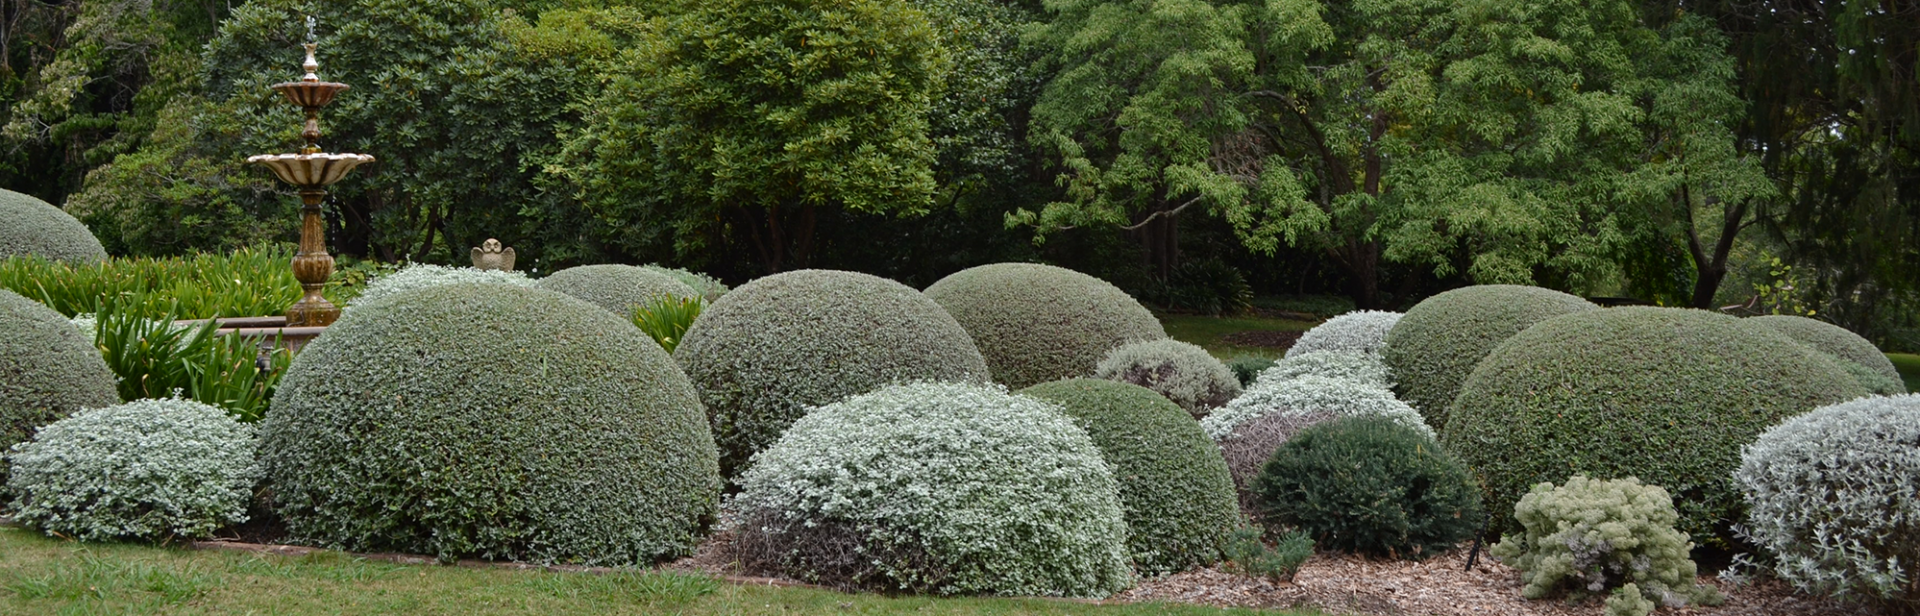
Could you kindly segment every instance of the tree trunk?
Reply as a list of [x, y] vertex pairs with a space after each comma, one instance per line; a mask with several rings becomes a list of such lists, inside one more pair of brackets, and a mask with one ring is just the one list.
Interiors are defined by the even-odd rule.
[[748, 237], [758, 253], [760, 265], [766, 274], [771, 275], [785, 271], [791, 266], [806, 268], [810, 263], [817, 223], [817, 208], [809, 203], [792, 208], [773, 206], [764, 208], [740, 206], [731, 208], [739, 222], [739, 226], [747, 231]]
[[1715, 310], [1714, 298], [1727, 273], [1727, 261], [1738, 235], [1745, 227], [1745, 220], [1749, 202], [1743, 202], [1724, 211], [1720, 235], [1709, 254], [1692, 222], [1693, 218], [1690, 197], [1683, 186], [1681, 199], [1687, 200], [1689, 249], [1696, 265], [1696, 278], [1690, 305], [1696, 309]]

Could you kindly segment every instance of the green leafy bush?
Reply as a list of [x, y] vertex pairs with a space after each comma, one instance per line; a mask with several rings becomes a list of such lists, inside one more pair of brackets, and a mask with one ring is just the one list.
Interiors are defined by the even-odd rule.
[[1313, 541], [1306, 533], [1297, 531], [1288, 534], [1270, 547], [1264, 542], [1262, 529], [1250, 526], [1243, 526], [1233, 532], [1229, 539], [1226, 555], [1227, 569], [1240, 575], [1251, 577], [1262, 577], [1274, 582], [1290, 582], [1301, 567], [1312, 555]]
[[1441, 439], [1482, 476], [1497, 531], [1517, 531], [1506, 514], [1536, 483], [1563, 481], [1571, 475], [1636, 477], [1671, 491], [1680, 515], [1679, 528], [1701, 545], [1724, 545], [1726, 524], [1743, 518], [1743, 507], [1731, 481], [1741, 447], [1780, 420], [1866, 393], [1831, 360], [1781, 335], [1748, 328], [1732, 317], [1691, 309], [1632, 307], [1580, 312], [1545, 321], [1505, 341], [1486, 357], [1463, 387]]
[[1237, 357], [1226, 362], [1226, 366], [1232, 371], [1235, 377], [1240, 383], [1243, 389], [1251, 385], [1263, 371], [1277, 364], [1273, 359], [1262, 357]]
[[958, 383], [921, 383], [890, 386], [815, 409], [801, 418], [746, 471], [736, 503], [744, 518], [734, 548], [751, 568], [775, 570], [800, 579], [842, 587], [956, 594], [1103, 596], [1129, 586], [1127, 527], [1114, 475], [1094, 441], [1053, 404], [1007, 393], [996, 386]]
[[432, 554], [443, 559], [467, 557], [604, 565], [642, 564], [689, 553], [715, 511], [720, 483], [712, 441], [695, 391], [667, 354], [628, 323], [589, 303], [549, 291], [508, 285], [471, 283], [418, 289], [362, 304], [305, 347], [286, 374], [262, 428], [262, 458], [276, 506], [293, 538], [328, 548]]
[[1290, 354], [1273, 367], [1262, 373], [1256, 383], [1276, 382], [1308, 376], [1317, 376], [1344, 379], [1388, 389], [1392, 388], [1393, 382], [1391, 371], [1377, 355], [1353, 351], [1315, 351], [1306, 353]]
[[1167, 338], [1159, 321], [1133, 298], [1107, 282], [1064, 268], [1028, 263], [1001, 263], [975, 267], [949, 275], [927, 288], [926, 293], [964, 327], [986, 359], [995, 381], [1016, 389], [1045, 382], [1089, 376], [1110, 350], [1131, 342]]
[[635, 266], [612, 264], [580, 266], [561, 270], [537, 282], [541, 288], [566, 294], [592, 303], [623, 317], [631, 317], [637, 307], [648, 304], [659, 298], [687, 298], [700, 296], [691, 287], [666, 274]]
[[482, 283], [503, 284], [526, 287], [535, 286], [536, 282], [523, 273], [497, 270], [485, 270], [469, 267], [452, 267], [416, 263], [368, 281], [355, 300], [356, 304], [373, 302], [391, 296], [422, 288], [467, 283]]
[[1342, 314], [1326, 321], [1305, 332], [1301, 337], [1286, 353], [1287, 358], [1310, 353], [1328, 351], [1340, 351], [1377, 355], [1382, 352], [1388, 334], [1404, 315], [1398, 312], [1363, 310]]
[[1879, 605], [1895, 613], [1920, 611], [1920, 394], [1859, 399], [1814, 410], [1771, 427], [1743, 451], [1733, 478], [1750, 509], [1743, 535], [1771, 555], [1777, 575], [1802, 591]]
[[925, 296], [896, 282], [864, 274], [824, 270], [801, 270], [758, 279], [735, 289], [705, 309], [683, 337], [673, 354], [697, 388], [709, 414], [724, 476], [736, 478], [751, 456], [772, 442], [811, 406], [826, 404], [891, 383], [910, 381], [985, 381], [988, 367], [960, 324]]
[[1855, 376], [1862, 386], [1877, 394], [1899, 394], [1907, 392], [1899, 373], [1888, 357], [1869, 341], [1842, 327], [1810, 318], [1790, 315], [1771, 315], [1742, 319], [1743, 324], [1767, 328], [1785, 335], [1813, 349], [1848, 363], [1841, 365]]
[[1073, 421], [1087, 432], [1113, 470], [1129, 530], [1128, 541], [1136, 568], [1145, 576], [1176, 572], [1218, 561], [1229, 533], [1241, 521], [1227, 468], [1209, 440], [1188, 415], [1152, 391], [1134, 385], [1094, 379], [1075, 379], [1041, 384], [1018, 392], [1062, 407]]
[[85, 410], [39, 429], [33, 440], [15, 445], [5, 457], [11, 470], [7, 485], [16, 498], [11, 505], [18, 521], [54, 536], [74, 537], [83, 540], [201, 538], [224, 526], [244, 522], [260, 471], [255, 455], [257, 444], [253, 427], [238, 422], [218, 408], [182, 399], [139, 400], [116, 406]]
[[89, 340], [64, 317], [45, 306], [11, 292], [0, 290], [0, 447], [6, 447], [30, 438], [33, 430], [85, 408], [107, 407], [118, 403], [115, 378]]
[[106, 260], [108, 256], [100, 241], [77, 219], [56, 207], [32, 196], [0, 188], [0, 221], [5, 221], [0, 227], [0, 259], [18, 256], [34, 255], [48, 260], [79, 265], [94, 264]]
[[127, 304], [110, 301], [94, 319], [95, 330], [90, 333], [105, 362], [118, 378], [118, 392], [122, 401], [173, 397], [184, 393], [189, 399], [225, 409], [242, 421], [252, 422], [264, 417], [277, 384], [291, 362], [292, 352], [281, 348], [263, 349], [262, 339], [218, 334], [218, 323], [209, 321], [197, 326], [177, 325], [171, 318], [147, 319], [135, 315], [146, 304], [137, 298]]
[[1469, 470], [1430, 437], [1384, 416], [1346, 417], [1306, 428], [1279, 448], [1253, 484], [1263, 521], [1272, 533], [1293, 527], [1313, 537], [1323, 547], [1351, 552], [1418, 559], [1438, 554], [1473, 536], [1483, 521], [1480, 493]]
[[1092, 377], [1146, 387], [1178, 405], [1195, 418], [1205, 417], [1212, 409], [1225, 404], [1241, 393], [1240, 383], [1231, 370], [1200, 346], [1171, 339], [1159, 339], [1132, 343], [1112, 349], [1095, 367]]
[[1481, 285], [1452, 290], [1429, 297], [1410, 309], [1388, 334], [1382, 356], [1397, 381], [1395, 391], [1439, 430], [1446, 426], [1450, 406], [1475, 367], [1501, 342], [1539, 322], [1560, 315], [1599, 308], [1579, 297], [1542, 288], [1511, 285]]
[[1668, 492], [1658, 486], [1641, 484], [1637, 479], [1595, 480], [1576, 474], [1559, 487], [1547, 482], [1536, 485], [1516, 504], [1513, 516], [1524, 530], [1506, 536], [1491, 548], [1493, 556], [1520, 571], [1526, 584], [1521, 593], [1528, 599], [1541, 599], [1562, 591], [1572, 591], [1576, 597], [1620, 590], [1622, 597], [1607, 600], [1611, 613], [1616, 603], [1638, 616], [1647, 614], [1638, 607], [1653, 605], [1645, 599], [1658, 599], [1661, 604], [1677, 607], [1688, 603], [1717, 604], [1723, 599], [1711, 587], [1696, 585], [1697, 566], [1689, 557], [1693, 544], [1673, 526], [1678, 517]]
[[682, 298], [667, 296], [660, 296], [634, 310], [631, 319], [636, 326], [655, 340], [667, 352], [672, 353], [684, 337], [686, 332], [702, 313], [707, 301], [696, 295]]
[[[301, 288], [288, 265], [294, 252], [289, 247], [277, 246], [263, 249], [243, 249], [223, 254], [196, 254], [184, 257], [117, 259], [75, 266], [27, 256], [0, 260], [0, 287], [36, 300], [67, 316], [91, 315], [100, 311], [109, 300], [143, 318], [156, 319], [172, 316], [194, 319], [280, 315], [301, 296]], [[343, 305], [356, 289], [330, 285], [323, 293], [337, 305]]]

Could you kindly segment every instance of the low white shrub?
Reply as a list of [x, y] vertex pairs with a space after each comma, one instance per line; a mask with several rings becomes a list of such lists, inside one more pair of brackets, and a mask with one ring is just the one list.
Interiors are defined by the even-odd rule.
[[1376, 415], [1388, 417], [1431, 438], [1435, 433], [1413, 409], [1396, 398], [1392, 392], [1372, 384], [1345, 379], [1309, 375], [1293, 379], [1262, 384], [1258, 383], [1240, 396], [1202, 420], [1202, 427], [1212, 439], [1218, 442], [1228, 436], [1242, 423], [1274, 413], [1304, 414], [1313, 413], [1327, 413], [1337, 417]]
[[352, 303], [363, 304], [408, 290], [437, 286], [473, 282], [505, 284], [530, 287], [535, 285], [535, 281], [518, 271], [482, 270], [469, 267], [450, 267], [427, 264], [411, 264], [395, 272], [372, 280]]
[[1317, 376], [1345, 379], [1374, 385], [1389, 390], [1393, 384], [1390, 370], [1378, 355], [1355, 351], [1315, 351], [1306, 353], [1290, 354], [1275, 365], [1261, 372], [1254, 383], [1254, 387], [1305, 376]]
[[1387, 335], [1404, 315], [1398, 312], [1362, 310], [1347, 313], [1333, 318], [1307, 331], [1287, 352], [1287, 357], [1319, 351], [1350, 351], [1379, 355], [1384, 348]]
[[1114, 349], [1095, 367], [1094, 378], [1128, 383], [1141, 386], [1160, 394], [1198, 419], [1240, 394], [1242, 389], [1232, 370], [1199, 346], [1171, 339], [1160, 339], [1131, 343]]

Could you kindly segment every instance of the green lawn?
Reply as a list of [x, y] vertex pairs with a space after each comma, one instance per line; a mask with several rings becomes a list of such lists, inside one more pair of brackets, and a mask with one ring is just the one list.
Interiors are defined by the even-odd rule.
[[1223, 361], [1239, 357], [1256, 357], [1279, 358], [1285, 351], [1276, 349], [1230, 345], [1219, 340], [1223, 335], [1240, 331], [1258, 330], [1303, 331], [1310, 329], [1318, 323], [1312, 322], [1256, 317], [1211, 317], [1195, 315], [1159, 314], [1159, 318], [1171, 338], [1201, 346]]
[[1920, 393], [1920, 355], [1912, 354], [1888, 353], [1887, 355], [1901, 374], [1909, 392]]
[[0, 614], [272, 614], [292, 616], [326, 614], [392, 614], [460, 616], [578, 614], [910, 614], [921, 615], [1084, 614], [1114, 616], [1229, 614], [1300, 614], [1159, 604], [1103, 605], [1048, 599], [947, 599], [883, 596], [733, 584], [698, 575], [651, 572], [603, 574], [399, 565], [326, 553], [298, 557], [108, 544], [83, 544], [46, 538], [22, 529], [0, 527]]

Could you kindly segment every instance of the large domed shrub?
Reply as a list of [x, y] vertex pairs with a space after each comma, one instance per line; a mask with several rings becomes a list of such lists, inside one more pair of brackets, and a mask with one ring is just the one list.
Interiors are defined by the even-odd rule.
[[662, 296], [680, 299], [698, 296], [697, 292], [687, 285], [662, 272], [640, 267], [615, 264], [577, 266], [559, 271], [537, 282], [541, 288], [566, 294], [599, 306], [619, 316], [629, 317], [637, 307], [646, 305]]
[[1576, 474], [1598, 477], [1635, 477], [1671, 491], [1681, 518], [1677, 527], [1703, 545], [1719, 540], [1727, 524], [1742, 518], [1743, 508], [1731, 482], [1740, 447], [1780, 420], [1865, 394], [1833, 361], [1785, 337], [1744, 327], [1737, 318], [1691, 309], [1633, 307], [1582, 312], [1545, 321], [1507, 340], [1489, 354], [1466, 382], [1443, 431], [1443, 441], [1481, 474], [1489, 493], [1488, 507], [1502, 530], [1515, 503], [1537, 482], [1559, 483]]
[[1136, 568], [1147, 575], [1175, 572], [1219, 561], [1223, 545], [1240, 521], [1233, 485], [1224, 462], [1199, 427], [1179, 408], [1151, 390], [1134, 385], [1094, 379], [1077, 379], [1038, 384], [1019, 393], [1059, 405], [1094, 441], [1113, 470], [1129, 530], [1128, 541]]
[[1418, 559], [1438, 554], [1473, 536], [1482, 522], [1481, 496], [1468, 469], [1427, 435], [1383, 416], [1345, 417], [1307, 428], [1279, 447], [1253, 484], [1263, 524], [1276, 533], [1295, 527], [1313, 537], [1319, 546], [1343, 551]]
[[0, 188], [0, 260], [15, 256], [34, 255], [50, 260], [74, 264], [93, 264], [106, 260], [108, 256], [103, 246], [87, 227], [72, 216], [52, 205], [35, 197]]
[[397, 271], [371, 280], [353, 301], [353, 305], [373, 302], [389, 296], [421, 288], [467, 283], [492, 283], [526, 287], [536, 285], [535, 281], [518, 271], [484, 270], [468, 267], [451, 267], [428, 264], [411, 264]]
[[32, 441], [17, 444], [6, 458], [11, 470], [8, 482], [17, 519], [50, 535], [75, 537], [83, 540], [200, 538], [226, 525], [244, 522], [259, 472], [254, 427], [238, 421], [219, 408], [184, 399], [145, 399], [111, 407], [84, 410], [40, 429]]
[[1176, 404], [1195, 418], [1202, 417], [1240, 394], [1243, 389], [1233, 371], [1201, 347], [1172, 339], [1160, 339], [1137, 342], [1115, 348], [1097, 365], [1093, 374], [1094, 378], [1133, 384], [1148, 388]]
[[[62, 315], [45, 306], [7, 290], [0, 289], [0, 450], [29, 438], [35, 428], [48, 424], [82, 409], [112, 406], [119, 403], [116, 377], [93, 346], [91, 333], [83, 333]], [[0, 467], [0, 479], [5, 479], [4, 467]]]
[[953, 316], [972, 338], [990, 366], [993, 380], [1015, 389], [1050, 381], [1089, 376], [1110, 350], [1132, 342], [1165, 338], [1165, 330], [1156, 318], [1129, 295], [1105, 281], [1067, 269], [1030, 263], [1002, 263], [975, 267], [949, 275], [927, 288], [925, 293]]
[[1306, 331], [1285, 355], [1290, 358], [1301, 354], [1325, 351], [1340, 351], [1373, 354], [1378, 355], [1384, 348], [1387, 335], [1404, 315], [1398, 312], [1364, 310], [1344, 313]]
[[629, 323], [591, 304], [549, 291], [499, 284], [459, 284], [414, 290], [360, 306], [306, 346], [285, 375], [262, 427], [262, 458], [278, 510], [295, 539], [337, 549], [606, 565], [645, 563], [690, 552], [716, 507], [720, 484], [714, 448], [696, 392], [668, 355]]
[[795, 422], [785, 435], [758, 456], [742, 478], [743, 490], [734, 501], [744, 517], [735, 546], [742, 560], [757, 569], [773, 569], [799, 579], [843, 587], [955, 594], [1102, 596], [1129, 586], [1127, 530], [1112, 470], [1091, 438], [1054, 405], [982, 384], [918, 383], [892, 386], [821, 407]]
[[896, 282], [860, 273], [823, 270], [800, 270], [757, 279], [730, 292], [705, 309], [686, 332], [672, 355], [684, 368], [706, 404], [725, 477], [736, 477], [751, 456], [771, 443], [811, 406], [827, 404], [892, 383], [911, 381], [986, 381], [987, 365], [959, 323], [924, 295]]
[[1734, 478], [1751, 509], [1744, 535], [1773, 556], [1775, 573], [1803, 591], [1878, 604], [1911, 614], [1920, 609], [1920, 519], [1920, 394], [1860, 399], [1825, 407], [1773, 426], [1743, 451]]
[[1475, 367], [1497, 345], [1534, 324], [1556, 316], [1599, 308], [1582, 298], [1542, 288], [1511, 285], [1481, 285], [1452, 290], [1427, 298], [1408, 311], [1388, 334], [1382, 356], [1397, 382], [1395, 389], [1402, 399], [1421, 413], [1435, 429], [1443, 428], [1448, 420], [1448, 408]]
[[1849, 330], [1836, 325], [1806, 317], [1787, 315], [1773, 315], [1742, 319], [1743, 324], [1767, 328], [1787, 336], [1818, 351], [1853, 365], [1842, 364], [1863, 386], [1875, 393], [1884, 394], [1906, 393], [1901, 376], [1888, 357], [1870, 342]]

